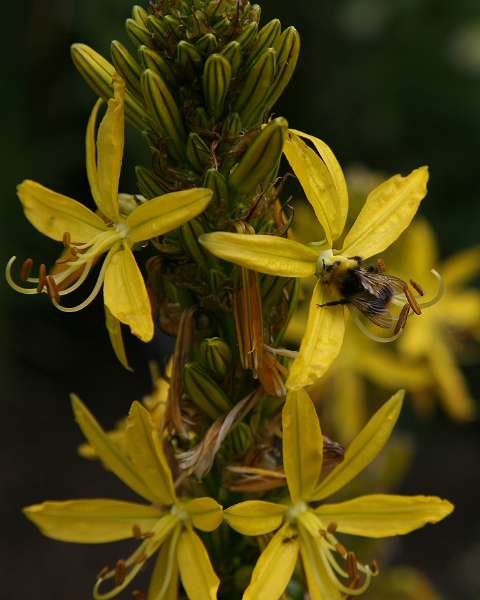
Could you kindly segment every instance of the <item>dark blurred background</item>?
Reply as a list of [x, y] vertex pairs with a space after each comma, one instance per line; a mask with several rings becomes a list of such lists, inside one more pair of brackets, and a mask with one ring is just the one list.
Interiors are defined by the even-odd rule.
[[[328, 141], [344, 166], [359, 162], [375, 170], [404, 173], [421, 164], [431, 165], [430, 193], [421, 210], [438, 232], [443, 255], [479, 243], [480, 197], [478, 164], [480, 145], [480, 9], [479, 0], [318, 0], [264, 2], [263, 21], [276, 17], [300, 29], [303, 45], [300, 63], [294, 80], [275, 110], [297, 128], [309, 131]], [[89, 597], [93, 578], [100, 568], [117, 557], [117, 548], [65, 545], [45, 539], [20, 515], [21, 506], [47, 499], [93, 496], [128, 498], [128, 493], [111, 475], [77, 457], [75, 446], [82, 440], [71, 417], [68, 393], [77, 391], [107, 427], [126, 412], [130, 402], [148, 391], [150, 382], [146, 362], [153, 357], [161, 361], [170, 341], [162, 339], [147, 347], [129, 338], [127, 346], [137, 373], [128, 375], [114, 360], [104, 328], [101, 301], [71, 316], [53, 310], [46, 297], [20, 296], [0, 282], [2, 341], [0, 370], [2, 383], [1, 524], [0, 553], [3, 573], [0, 598], [19, 598], [84, 600]], [[2, 265], [13, 254], [52, 262], [58, 247], [35, 231], [24, 218], [14, 188], [26, 176], [84, 202], [90, 202], [84, 166], [84, 130], [94, 98], [70, 62], [69, 44], [81, 40], [107, 56], [111, 39], [127, 42], [123, 24], [132, 6], [128, 0], [27, 0], [3, 5], [0, 117], [2, 122], [0, 175], [2, 232], [0, 244]], [[480, 522], [478, 518], [480, 446], [478, 425], [458, 426], [439, 415], [430, 423], [419, 423], [406, 411], [403, 420], [419, 443], [415, 462], [401, 492], [443, 495], [456, 503], [457, 511], [444, 524], [406, 536], [395, 548], [393, 563], [409, 563], [424, 570], [445, 599], [480, 599]], [[130, 130], [122, 191], [134, 191], [133, 166], [142, 162], [143, 149], [135, 131]], [[479, 378], [473, 367], [469, 374], [474, 395], [478, 398]]]

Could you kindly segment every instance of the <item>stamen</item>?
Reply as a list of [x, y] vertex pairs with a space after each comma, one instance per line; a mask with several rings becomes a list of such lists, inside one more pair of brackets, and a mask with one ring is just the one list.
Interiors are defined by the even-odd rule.
[[423, 297], [425, 294], [425, 293], [423, 289], [420, 285], [419, 283], [412, 279], [410, 279], [410, 283], [412, 287], [416, 290], [419, 295]]
[[138, 540], [142, 538], [142, 534], [139, 525], [135, 524], [134, 523], [132, 530], [133, 528], [133, 537]]
[[357, 561], [356, 556], [354, 552], [348, 552], [347, 559], [347, 570], [352, 580], [358, 580], [359, 578], [358, 570], [357, 565]]
[[60, 299], [59, 291], [56, 285], [55, 279], [51, 275], [46, 277], [48, 293], [51, 299], [57, 303], [59, 303]]
[[274, 348], [266, 344], [264, 344], [264, 348], [269, 352], [275, 355], [281, 356], [289, 358], [296, 358], [299, 356], [299, 352], [283, 348]]
[[62, 238], [63, 244], [67, 249], [70, 246], [71, 242], [71, 236], [69, 232], [65, 232], [63, 235], [63, 240]]
[[383, 259], [379, 258], [377, 261], [377, 269], [379, 273], [383, 274], [385, 271], [385, 263]]
[[420, 307], [415, 297], [410, 289], [408, 285], [405, 285], [404, 292], [408, 302], [410, 305], [412, 309], [417, 315], [421, 315], [422, 312]]
[[99, 573], [97, 576], [97, 579], [102, 579], [107, 575], [110, 570], [110, 568], [108, 565], [104, 567], [103, 568]]
[[37, 289], [37, 293], [41, 293], [42, 291], [45, 287], [47, 280], [47, 273], [46, 266], [43, 262], [40, 266], [39, 271], [38, 284]]
[[375, 559], [370, 563], [369, 567], [372, 573], [372, 575], [376, 575], [379, 573], [380, 569], [378, 561]]
[[22, 265], [20, 272], [20, 279], [23, 281], [27, 281], [29, 277], [31, 270], [33, 266], [33, 259], [31, 258], [27, 258]]
[[115, 566], [115, 573], [114, 577], [115, 587], [121, 586], [124, 581], [125, 581], [126, 575], [126, 564], [124, 560], [118, 560]]
[[403, 307], [398, 318], [396, 325], [394, 329], [394, 333], [395, 335], [399, 333], [405, 326], [409, 315], [410, 309], [410, 304], [406, 303]]
[[5, 277], [7, 282], [11, 288], [20, 293], [30, 295], [37, 294], [37, 287], [23, 287], [17, 284], [14, 280], [12, 276], [12, 269], [13, 265], [16, 260], [16, 256], [12, 256], [8, 262], [5, 268]]
[[442, 277], [438, 271], [432, 268], [430, 272], [431, 272], [438, 281], [439, 285], [435, 294], [431, 300], [424, 302], [419, 303], [420, 308], [427, 308], [432, 306], [436, 304], [440, 299], [443, 295], [445, 289], [445, 285]]
[[146, 600], [146, 595], [142, 592], [139, 590], [133, 590], [132, 592], [132, 596], [133, 600]]
[[328, 525], [327, 529], [328, 533], [333, 534], [337, 531], [338, 526], [336, 522], [332, 522]]
[[347, 550], [346, 549], [341, 543], [337, 542], [335, 545], [335, 548], [338, 553], [343, 557], [341, 558], [346, 558], [347, 554]]
[[363, 323], [358, 316], [354, 310], [350, 310], [350, 312], [352, 319], [363, 334], [374, 341], [381, 343], [389, 343], [394, 341], [398, 339], [402, 335], [403, 329], [393, 336], [385, 337], [378, 336], [372, 333]]

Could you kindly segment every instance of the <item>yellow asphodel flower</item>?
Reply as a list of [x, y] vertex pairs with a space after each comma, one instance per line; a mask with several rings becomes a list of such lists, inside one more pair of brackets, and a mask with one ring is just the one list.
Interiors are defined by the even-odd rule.
[[[475, 416], [476, 408], [465, 378], [457, 364], [455, 356], [455, 334], [463, 335], [474, 330], [480, 322], [480, 292], [473, 288], [465, 288], [466, 284], [480, 272], [480, 247], [477, 246], [453, 255], [437, 267], [442, 274], [445, 285], [445, 292], [440, 304], [433, 307], [411, 325], [397, 345], [402, 355], [417, 365], [422, 364], [430, 371], [433, 382], [433, 387], [437, 392], [442, 405], [450, 417], [458, 421], [471, 421]], [[402, 257], [411, 257], [411, 277], [418, 281], [423, 281], [430, 266], [438, 263], [438, 251], [434, 232], [426, 220], [415, 222], [396, 251], [398, 258], [398, 271], [402, 272]], [[424, 393], [424, 388], [418, 385], [417, 389]]]
[[[118, 190], [124, 144], [124, 82], [117, 76], [114, 81], [114, 97], [108, 101], [108, 108], [99, 128], [96, 144], [95, 135], [97, 116], [103, 101], [99, 100], [93, 109], [86, 132], [86, 157], [88, 181], [99, 213], [94, 212], [72, 198], [59, 194], [31, 180], [23, 181], [17, 189], [27, 218], [40, 232], [57, 241], [63, 241], [69, 252], [58, 261], [62, 266], [61, 270], [48, 276], [45, 266], [41, 265], [38, 277], [29, 277], [33, 262], [30, 258], [23, 264], [20, 277], [34, 287], [23, 287], [13, 281], [11, 270], [16, 257], [11, 257], [6, 270], [7, 281], [14, 289], [25, 294], [48, 293], [54, 305], [63, 312], [75, 312], [85, 307], [97, 296], [103, 285], [105, 306], [114, 318], [130, 327], [132, 333], [144, 341], [152, 340], [154, 330], [150, 302], [142, 275], [132, 253], [132, 248], [178, 227], [203, 211], [211, 200], [212, 192], [201, 187], [170, 193], [139, 203], [137, 197], [119, 194]], [[60, 304], [60, 298], [79, 288], [99, 258], [106, 254], [96, 282], [89, 296], [76, 307], [66, 307]]]
[[[410, 223], [426, 193], [428, 171], [425, 166], [415, 170], [406, 177], [397, 175], [384, 182], [370, 193], [354, 224], [345, 236], [341, 250], [334, 249], [334, 242], [342, 236], [348, 212], [348, 194], [343, 172], [331, 149], [322, 141], [312, 136], [291, 130], [284, 148], [284, 153], [299, 180], [325, 234], [325, 240], [306, 245], [292, 240], [270, 235], [245, 235], [223, 232], [210, 233], [200, 237], [201, 243], [216, 256], [254, 270], [277, 276], [302, 278], [316, 275], [318, 279], [311, 298], [309, 316], [299, 355], [292, 365], [287, 383], [288, 389], [300, 389], [311, 384], [329, 368], [341, 348], [345, 329], [344, 308], [345, 298], [339, 297], [338, 285], [333, 285], [337, 275], [359, 266], [359, 259], [365, 260], [383, 251], [394, 242]], [[370, 316], [377, 314], [390, 323], [392, 319], [385, 309], [381, 292], [376, 295], [374, 290], [365, 288], [365, 293], [371, 294], [363, 299], [370, 303]], [[305, 137], [313, 142], [318, 154], [305, 144], [298, 135]], [[407, 285], [398, 280], [401, 289]]]
[[[378, 538], [404, 534], [430, 523], [436, 523], [452, 512], [452, 503], [436, 497], [386, 495], [382, 494], [370, 495], [334, 504], [322, 504], [323, 500], [345, 486], [377, 456], [388, 439], [399, 415], [403, 399], [403, 392], [399, 392], [383, 405], [349, 446], [343, 461], [322, 480], [323, 440], [319, 421], [312, 401], [304, 390], [289, 392], [282, 414], [283, 438], [283, 460], [290, 498], [288, 503], [280, 504], [263, 501], [246, 501], [227, 509], [224, 514], [230, 526], [244, 535], [258, 536], [276, 532], [260, 556], [253, 571], [251, 581], [243, 596], [243, 600], [276, 600], [281, 597], [291, 578], [300, 552], [311, 600], [340, 600], [346, 596], [357, 596], [368, 587], [371, 577], [378, 573], [378, 564], [364, 565], [358, 562], [354, 553], [348, 552], [335, 536], [335, 532]], [[345, 564], [340, 564], [335, 555], [343, 559]]]
[[[219, 583], [203, 543], [194, 529], [209, 532], [215, 530], [223, 520], [222, 508], [214, 499], [206, 497], [187, 499], [177, 497], [171, 473], [162, 447], [148, 411], [138, 402], [133, 402], [127, 421], [124, 452], [113, 442], [78, 398], [73, 397], [73, 407], [76, 419], [83, 433], [105, 466], [116, 475], [135, 492], [147, 500], [149, 504], [103, 499], [76, 500], [44, 503], [27, 507], [24, 512], [41, 530], [45, 535], [56, 540], [89, 544], [111, 542], [129, 538], [137, 538], [141, 543], [128, 559], [118, 561], [113, 569], [105, 568], [98, 576], [93, 592], [94, 600], [106, 600], [116, 596], [129, 585], [149, 557], [158, 552], [148, 594], [148, 598], [177, 598], [178, 574], [189, 600], [215, 600]], [[112, 581], [113, 587], [108, 591], [100, 591], [105, 581]]]

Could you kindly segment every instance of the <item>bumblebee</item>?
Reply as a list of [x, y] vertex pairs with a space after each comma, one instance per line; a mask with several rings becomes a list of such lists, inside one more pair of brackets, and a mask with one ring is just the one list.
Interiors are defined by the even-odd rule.
[[[321, 281], [329, 286], [339, 298], [338, 300], [330, 301], [318, 306], [349, 305], [356, 309], [363, 315], [377, 326], [388, 329], [392, 328], [396, 321], [395, 333], [404, 326], [411, 308], [416, 314], [421, 314], [421, 309], [413, 293], [408, 284], [398, 277], [385, 274], [383, 261], [379, 260], [375, 266], [364, 266], [362, 257], [356, 257], [328, 262], [322, 260], [323, 268], [318, 275]], [[390, 312], [389, 308], [393, 302], [398, 304], [400, 296], [405, 296], [406, 300], [398, 319], [394, 319]], [[423, 293], [417, 284], [412, 285], [422, 296]]]

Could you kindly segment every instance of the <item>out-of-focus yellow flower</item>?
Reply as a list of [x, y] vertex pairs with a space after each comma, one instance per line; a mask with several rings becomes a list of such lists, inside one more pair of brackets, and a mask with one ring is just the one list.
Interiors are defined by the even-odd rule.
[[[447, 259], [437, 267], [443, 278], [445, 285], [445, 292], [441, 302], [424, 313], [421, 319], [414, 318], [397, 345], [402, 355], [416, 365], [423, 363], [429, 370], [443, 407], [450, 417], [459, 421], [469, 421], [475, 417], [475, 404], [469, 392], [465, 378], [457, 365], [454, 349], [455, 334], [463, 335], [474, 330], [480, 323], [480, 292], [472, 288], [465, 288], [465, 284], [480, 272], [480, 246], [458, 253]], [[419, 281], [425, 281], [429, 268], [438, 262], [438, 256], [436, 240], [430, 225], [424, 220], [420, 220], [411, 227], [402, 242], [395, 250], [398, 262], [397, 270], [400, 274], [406, 257], [409, 265], [410, 277]]]
[[[208, 532], [215, 530], [223, 520], [222, 508], [214, 499], [206, 497], [191, 499], [177, 498], [172, 477], [162, 446], [148, 411], [138, 402], [133, 402], [127, 421], [124, 451], [113, 442], [78, 398], [73, 397], [73, 407], [76, 419], [82, 431], [104, 464], [135, 492], [147, 500], [149, 504], [103, 499], [74, 500], [61, 502], [47, 502], [25, 508], [23, 513], [41, 529], [46, 536], [63, 541], [82, 543], [100, 543], [132, 538], [142, 540], [139, 546], [127, 560], [119, 560], [113, 569], [104, 569], [99, 575], [93, 591], [94, 600], [106, 600], [114, 597], [127, 587], [151, 555], [159, 553], [150, 584], [148, 598], [177, 598], [178, 574], [190, 600], [212, 600], [216, 598], [219, 581], [214, 571], [205, 548], [195, 529]], [[113, 586], [109, 591], [101, 592], [104, 581], [113, 581]]]
[[[334, 264], [352, 268], [359, 264], [350, 257], [369, 258], [381, 252], [394, 242], [410, 223], [426, 193], [428, 171], [425, 166], [415, 170], [406, 177], [397, 175], [384, 182], [371, 192], [355, 222], [344, 238], [342, 249], [334, 249], [334, 243], [342, 236], [348, 212], [347, 186], [340, 165], [330, 148], [318, 138], [291, 130], [284, 148], [284, 153], [299, 180], [325, 234], [325, 240], [307, 245], [272, 235], [246, 235], [223, 232], [201, 235], [200, 242], [216, 256], [254, 270], [273, 275], [287, 277], [309, 277], [316, 275], [318, 279], [312, 294], [307, 325], [298, 356], [292, 365], [287, 382], [288, 389], [300, 389], [311, 384], [325, 373], [340, 351], [344, 334], [344, 306], [321, 306], [339, 298], [332, 286], [322, 284]], [[316, 153], [300, 139], [299, 135], [312, 141], [318, 153]]]
[[376, 586], [372, 587], [365, 596], [365, 600], [442, 600], [441, 596], [434, 589], [431, 582], [419, 570], [406, 566], [397, 566], [389, 569], [382, 573], [382, 577]]
[[[196, 188], [163, 195], [138, 205], [137, 197], [119, 194], [118, 190], [124, 144], [124, 82], [118, 76], [114, 80], [114, 97], [108, 101], [108, 108], [99, 128], [96, 143], [95, 136], [97, 116], [103, 101], [99, 99], [92, 112], [86, 132], [86, 153], [87, 173], [92, 195], [99, 212], [95, 213], [77, 201], [57, 193], [31, 180], [23, 181], [17, 189], [27, 218], [40, 232], [57, 241], [63, 241], [68, 250], [67, 255], [61, 258], [62, 270], [47, 276], [44, 264], [40, 269], [39, 277], [29, 277], [33, 261], [27, 260], [22, 267], [21, 278], [35, 287], [22, 287], [13, 281], [11, 270], [16, 257], [10, 259], [6, 271], [7, 280], [14, 289], [24, 294], [48, 293], [54, 305], [63, 312], [75, 312], [85, 307], [97, 296], [103, 285], [104, 301], [108, 315], [129, 326], [133, 334], [146, 342], [152, 339], [154, 331], [150, 302], [142, 275], [132, 253], [132, 248], [178, 227], [203, 211], [211, 200], [212, 190]], [[60, 304], [60, 298], [78, 289], [100, 257], [106, 253], [96, 282], [89, 296], [76, 307], [66, 307]], [[128, 366], [120, 343], [114, 332], [114, 348], [122, 363]]]
[[[334, 536], [335, 532], [378, 538], [404, 534], [430, 523], [435, 523], [447, 516], [454, 508], [448, 501], [424, 496], [369, 495], [334, 504], [317, 504], [344, 487], [376, 457], [388, 439], [399, 415], [404, 393], [399, 392], [380, 408], [348, 448], [343, 461], [321, 481], [323, 440], [319, 422], [313, 403], [305, 390], [289, 392], [282, 414], [283, 434], [283, 462], [291, 501], [284, 504], [261, 501], [245, 501], [225, 510], [225, 518], [231, 527], [245, 535], [264, 535], [277, 530], [261, 555], [253, 571], [250, 584], [244, 594], [244, 600], [278, 600], [290, 581], [300, 552], [310, 594], [312, 600], [339, 600], [345, 596], [357, 596], [368, 587], [371, 576], [377, 573], [377, 566], [359, 564], [353, 552], [347, 552]], [[346, 560], [344, 567], [336, 560], [335, 554]]]

